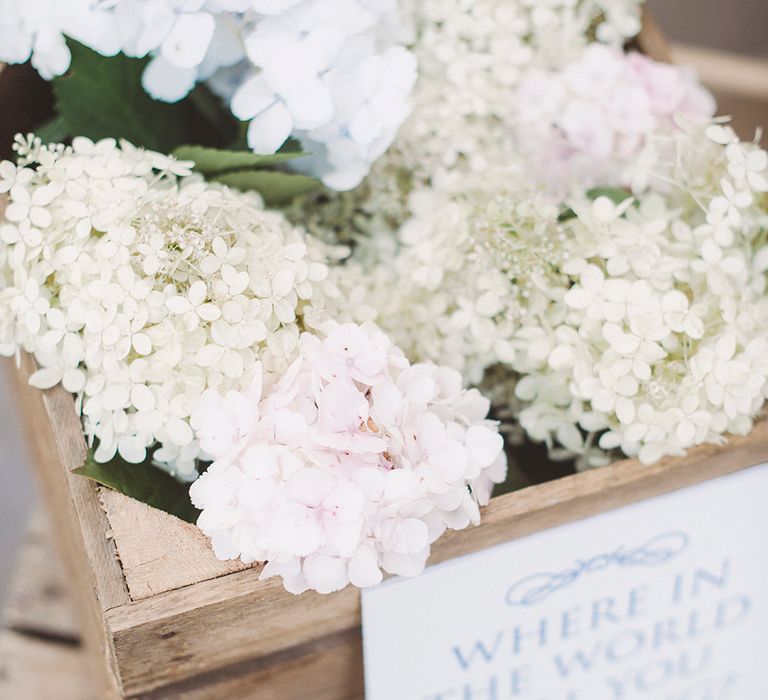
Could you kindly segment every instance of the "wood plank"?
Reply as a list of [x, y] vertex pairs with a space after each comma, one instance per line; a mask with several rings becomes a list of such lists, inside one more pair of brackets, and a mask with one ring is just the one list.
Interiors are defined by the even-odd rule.
[[30, 520], [19, 551], [3, 614], [3, 625], [17, 632], [45, 634], [67, 640], [79, 640], [80, 634], [79, 623], [69, 597], [70, 593], [67, 578], [64, 573], [60, 557], [50, 541], [50, 527], [47, 518], [41, 509], [36, 509]]
[[251, 700], [364, 700], [364, 678], [361, 637], [358, 631], [320, 639], [296, 652], [276, 655], [190, 678], [182, 682], [155, 692], [139, 695], [144, 700], [218, 700], [225, 698], [242, 697]]
[[645, 7], [642, 12], [642, 22], [641, 31], [636, 40], [638, 46], [643, 53], [657, 61], [669, 63], [673, 63], [673, 56], [670, 46], [661, 30], [652, 15]]
[[33, 465], [36, 469], [54, 529], [55, 536], [63, 535], [68, 539], [63, 545], [72, 559], [65, 557], [79, 572], [81, 567], [75, 563], [81, 549], [98, 573], [87, 584], [93, 587], [101, 607], [105, 609], [127, 603], [130, 599], [113, 544], [104, 536], [108, 529], [108, 523], [98, 498], [96, 483], [70, 473], [84, 463], [87, 451], [80, 421], [72, 396], [59, 386], [47, 391], [41, 391], [28, 385], [28, 379], [37, 366], [29, 355], [22, 354], [18, 371], [11, 371], [15, 382], [15, 394], [19, 402], [27, 439], [33, 449]]
[[[258, 581], [258, 570], [250, 570], [169, 592], [108, 611], [107, 619], [114, 636], [115, 653], [124, 686], [129, 693], [147, 692], [198, 673], [271, 654], [309, 643], [320, 634], [335, 634], [360, 627], [359, 591], [349, 588], [328, 597], [309, 592], [296, 597], [284, 591], [278, 580]], [[669, 458], [647, 467], [630, 460], [494, 498], [486, 509], [480, 527], [445, 534], [435, 545], [429, 563], [435, 563], [688, 486], [768, 460], [768, 421], [763, 421], [748, 436], [729, 439], [722, 445], [705, 445], [692, 449], [685, 457]]]
[[279, 580], [258, 581], [258, 570], [249, 570], [174, 591], [108, 611], [107, 619], [114, 636], [114, 648], [123, 686], [128, 695], [147, 692], [204, 672], [286, 651], [312, 642], [321, 637], [346, 632], [360, 625], [360, 592], [350, 587], [328, 597], [310, 591], [296, 597], [285, 590]]
[[251, 568], [238, 560], [230, 561], [219, 561], [214, 555], [208, 539], [196, 526], [109, 489], [100, 488], [100, 499], [106, 513], [131, 599], [136, 600], [147, 598], [157, 594]]
[[715, 92], [730, 95], [736, 95], [760, 101], [768, 101], [768, 60], [754, 57], [683, 44], [674, 44], [671, 53], [674, 62], [684, 66], [690, 66], [696, 71], [702, 83]]
[[91, 660], [79, 646], [49, 642], [4, 629], [0, 634], [0, 696], [9, 700], [32, 700], [52, 698], [59, 700], [103, 700], [106, 696], [93, 681], [90, 669]]

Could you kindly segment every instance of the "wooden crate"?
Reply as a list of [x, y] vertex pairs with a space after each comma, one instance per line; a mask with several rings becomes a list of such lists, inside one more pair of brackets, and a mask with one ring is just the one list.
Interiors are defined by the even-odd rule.
[[[60, 387], [43, 393], [26, 385], [34, 363], [24, 356], [19, 370], [13, 369], [19, 403], [43, 491], [84, 624], [82, 640], [84, 652], [101, 658], [97, 697], [218, 698], [236, 695], [259, 700], [350, 700], [364, 696], [360, 620], [360, 592], [352, 588], [325, 597], [310, 591], [297, 597], [285, 592], [279, 580], [258, 581], [260, 567], [216, 561], [202, 533], [192, 526], [70, 473], [84, 460], [86, 448], [72, 398]], [[704, 446], [690, 451], [685, 458], [667, 459], [649, 467], [630, 460], [494, 498], [484, 512], [480, 527], [447, 534], [434, 545], [430, 563], [439, 562], [768, 461], [768, 422], [760, 422], [749, 436], [730, 440], [722, 446]], [[655, 27], [647, 23], [638, 43], [645, 52], [664, 61], [672, 55]]]
[[[82, 597], [80, 601], [90, 629], [85, 642], [104, 651], [113, 693], [131, 697], [221, 698], [237, 693], [250, 698], [337, 700], [363, 697], [359, 590], [352, 588], [327, 596], [309, 592], [297, 597], [284, 591], [279, 580], [258, 581], [260, 569], [216, 560], [198, 528], [69, 473], [83, 461], [85, 446], [72, 399], [61, 387], [43, 393], [26, 385], [33, 361], [25, 357], [16, 376], [18, 397], [51, 515]], [[682, 458], [666, 459], [650, 467], [628, 460], [498, 497], [485, 509], [480, 527], [447, 534], [435, 544], [430, 562], [435, 563], [768, 461], [768, 422], [763, 421], [746, 437], [734, 438], [720, 446], [701, 446]]]

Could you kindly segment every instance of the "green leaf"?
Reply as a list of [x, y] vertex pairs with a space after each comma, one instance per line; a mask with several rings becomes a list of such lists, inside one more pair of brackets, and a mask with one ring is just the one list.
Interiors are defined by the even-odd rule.
[[141, 84], [141, 77], [147, 60], [130, 58], [120, 54], [113, 57], [105, 57], [74, 41], [69, 41], [72, 56], [71, 67], [67, 73], [52, 82], [59, 113], [70, 135], [83, 135], [95, 140], [108, 137], [122, 138], [151, 149], [168, 150], [186, 140], [185, 109], [181, 103], [169, 104], [154, 100], [147, 95]]
[[568, 221], [576, 217], [576, 213], [570, 208], [566, 208], [561, 211], [558, 217], [558, 222], [563, 222]]
[[266, 168], [301, 157], [306, 154], [299, 152], [279, 152], [272, 155], [258, 155], [248, 151], [225, 150], [189, 145], [184, 145], [176, 149], [172, 154], [181, 160], [190, 160], [195, 162], [195, 169], [207, 176], [215, 175], [234, 170]]
[[71, 66], [66, 74], [53, 80], [52, 85], [59, 117], [44, 127], [40, 137], [48, 141], [60, 141], [69, 136], [84, 136], [96, 140], [107, 137], [124, 138], [136, 145], [167, 153], [183, 143], [200, 143], [213, 146], [220, 146], [231, 142], [237, 132], [237, 122], [221, 101], [202, 85], [195, 88], [188, 97], [178, 103], [170, 104], [152, 99], [142, 87], [141, 78], [148, 59], [128, 58], [122, 54], [112, 57], [105, 57], [70, 39], [68, 43], [72, 56]]
[[190, 138], [185, 142], [221, 146], [228, 146], [236, 138], [240, 123], [232, 114], [229, 108], [222, 99], [213, 93], [204, 85], [200, 84], [195, 87], [181, 104], [187, 108], [187, 122], [192, 121], [189, 131]]
[[608, 187], [596, 187], [587, 191], [587, 196], [594, 201], [600, 197], [607, 197], [615, 204], [620, 204], [633, 195], [625, 189]]
[[34, 134], [43, 140], [44, 143], [57, 143], [62, 141], [69, 136], [69, 130], [65, 121], [61, 116], [57, 116], [36, 129]]
[[191, 523], [195, 523], [200, 513], [191, 503], [189, 495], [189, 485], [178, 481], [164, 471], [153, 465], [150, 456], [141, 464], [129, 464], [118, 456], [106, 463], [97, 463], [93, 457], [93, 452], [89, 451], [85, 464], [73, 473], [92, 479], [102, 485]]
[[306, 193], [319, 186], [321, 182], [308, 176], [274, 171], [250, 170], [223, 173], [214, 177], [216, 181], [241, 190], [256, 190], [261, 194], [267, 204], [273, 206], [287, 203], [296, 197]]

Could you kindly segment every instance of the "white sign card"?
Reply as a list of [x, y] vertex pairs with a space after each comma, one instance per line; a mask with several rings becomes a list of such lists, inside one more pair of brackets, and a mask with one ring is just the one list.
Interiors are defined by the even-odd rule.
[[366, 700], [768, 700], [768, 468], [766, 464], [430, 567], [414, 579], [393, 579], [362, 593]]

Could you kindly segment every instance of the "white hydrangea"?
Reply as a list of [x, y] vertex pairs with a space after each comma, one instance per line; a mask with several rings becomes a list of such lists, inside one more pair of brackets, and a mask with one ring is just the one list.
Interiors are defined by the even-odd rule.
[[380, 583], [383, 571], [412, 577], [423, 570], [432, 544], [446, 529], [462, 529], [479, 522], [479, 507], [488, 503], [493, 484], [503, 481], [506, 470], [503, 442], [495, 424], [485, 419], [491, 403], [476, 390], [463, 390], [460, 374], [453, 369], [424, 364], [412, 365], [376, 327], [329, 322], [319, 335], [304, 334], [301, 340], [301, 355], [286, 372], [264, 376], [257, 370], [250, 391], [224, 393], [208, 390], [192, 420], [203, 449], [216, 460], [190, 488], [192, 500], [202, 511], [197, 525], [210, 537], [218, 558], [268, 562], [260, 577], [281, 576], [287, 589], [297, 594], [309, 589], [328, 594], [351, 584], [362, 588]]
[[554, 196], [566, 196], [575, 182], [580, 188], [609, 183], [625, 185], [629, 183], [647, 136], [662, 129], [671, 130], [675, 128], [674, 118], [681, 116], [705, 120], [715, 115], [714, 98], [696, 80], [692, 72], [680, 67], [657, 62], [636, 52], [625, 53], [614, 47], [594, 43], [586, 48], [578, 59], [557, 70], [535, 69], [527, 72], [516, 91], [509, 135], [524, 158], [527, 178], [533, 182], [545, 184]]
[[0, 60], [10, 63], [22, 63], [29, 60], [42, 77], [49, 80], [64, 73], [70, 65], [71, 56], [65, 40], [65, 35], [87, 44], [103, 55], [115, 55], [121, 49], [121, 37], [109, 9], [103, 3], [92, 0], [73, 0], [64, 4], [53, 0], [0, 0]]
[[303, 168], [323, 177], [325, 183], [334, 189], [347, 190], [359, 184], [376, 158], [386, 151], [410, 110], [409, 96], [416, 79], [416, 62], [414, 56], [398, 43], [396, 1], [368, 2], [353, 0], [304, 0], [283, 13], [257, 20], [253, 29], [243, 31], [245, 51], [252, 66], [231, 97], [232, 112], [240, 119], [249, 120], [248, 143], [256, 152], [272, 153], [293, 133], [315, 157]]
[[[499, 312], [513, 304], [518, 293], [502, 270], [497, 268], [485, 249], [477, 244], [475, 230], [477, 207], [473, 197], [457, 198], [424, 188], [410, 196], [411, 216], [400, 228], [397, 239], [384, 234], [359, 241], [352, 259], [331, 273], [342, 292], [332, 314], [336, 318], [349, 318], [357, 322], [376, 321], [412, 359], [433, 361], [456, 368], [470, 385], [480, 383], [486, 368], [503, 356], [515, 326], [512, 318], [508, 323], [500, 323]], [[557, 208], [538, 198], [529, 211], [531, 226], [549, 209], [557, 216]]]
[[469, 172], [475, 178], [491, 169], [498, 170], [499, 176], [520, 179], [523, 174], [516, 148], [504, 126], [510, 124], [515, 104], [515, 91], [527, 72], [534, 69], [557, 69], [579, 58], [587, 45], [596, 40], [620, 50], [626, 40], [639, 32], [641, 0], [484, 0], [408, 0], [406, 4], [417, 37], [413, 49], [419, 62], [419, 79], [414, 94], [414, 112], [403, 126], [395, 147], [400, 164], [444, 190], [448, 185], [447, 180], [460, 189], [462, 177]]
[[683, 124], [682, 130], [651, 135], [640, 160], [650, 167], [620, 201], [574, 197], [565, 213], [535, 197], [521, 200], [518, 193], [490, 196], [477, 193], [439, 200], [437, 193], [427, 193], [424, 208], [400, 230], [400, 249], [380, 256], [376, 274], [341, 280], [352, 287], [343, 298], [367, 300], [364, 311], [387, 331], [409, 339], [412, 356], [461, 366], [470, 381], [478, 381], [482, 372], [499, 363], [509, 370], [517, 419], [529, 435], [580, 459], [583, 467], [605, 463], [615, 449], [648, 463], [701, 443], [720, 441], [725, 433], [746, 434], [768, 395], [768, 207], [768, 154], [753, 143], [743, 143], [724, 125]]
[[233, 115], [249, 124], [247, 135], [250, 148], [259, 153], [273, 153], [291, 136], [300, 139], [315, 157], [301, 166], [336, 190], [351, 189], [363, 179], [373, 162], [388, 148], [410, 110], [409, 96], [416, 78], [416, 60], [403, 46], [407, 36], [400, 23], [397, 0], [304, 0], [277, 2], [254, 0], [82, 0], [64, 4], [52, 0], [0, 1], [0, 60], [16, 63], [30, 60], [46, 80], [66, 72], [71, 59], [64, 37], [70, 37], [109, 57], [121, 51], [130, 57], [151, 57], [141, 80], [146, 91], [156, 99], [173, 103], [185, 97], [198, 82], [205, 81], [230, 104]]
[[140, 462], [156, 440], [162, 446], [153, 456], [181, 478], [196, 478], [195, 461], [201, 451], [188, 422], [195, 400], [208, 388], [240, 388], [250, 382], [258, 360], [270, 371], [284, 370], [297, 355], [300, 329], [320, 320], [323, 295], [335, 293], [329, 282], [325, 248], [288, 223], [280, 213], [265, 210], [259, 195], [240, 193], [190, 175], [189, 164], [109, 139], [96, 143], [76, 137], [71, 148], [42, 146], [34, 139], [17, 143], [21, 163], [0, 162], [0, 191], [9, 195], [0, 227], [0, 353], [10, 356], [23, 350], [34, 354], [40, 367], [30, 382], [43, 389], [60, 383], [79, 398], [87, 438], [98, 441], [96, 460], [107, 461], [117, 452], [129, 462]]

